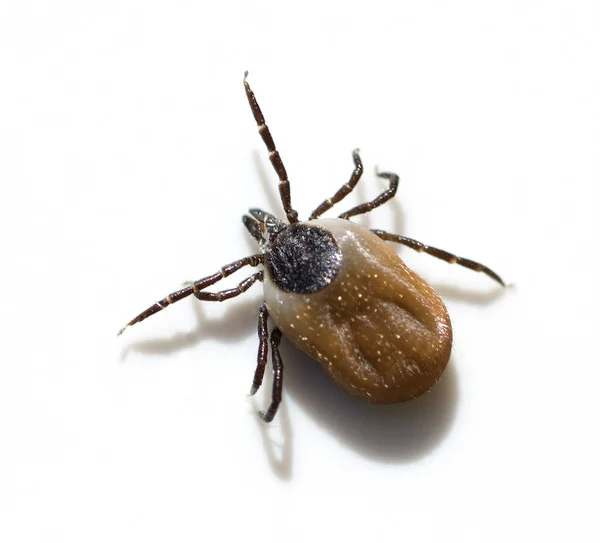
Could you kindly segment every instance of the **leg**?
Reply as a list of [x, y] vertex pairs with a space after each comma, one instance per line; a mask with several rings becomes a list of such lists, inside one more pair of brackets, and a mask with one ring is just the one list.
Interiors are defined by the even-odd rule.
[[443, 250], [428, 246], [413, 239], [393, 234], [380, 230], [372, 230], [376, 235], [385, 240], [399, 243], [419, 252], [424, 252], [428, 254], [452, 264], [456, 263], [467, 268], [478, 272], [482, 272], [503, 286], [506, 286], [503, 280], [493, 271], [489, 268], [477, 262], [464, 258], [456, 256]]
[[250, 393], [250, 395], [254, 395], [257, 392], [261, 385], [263, 380], [267, 360], [268, 350], [268, 329], [267, 325], [268, 315], [268, 311], [265, 303], [263, 303], [260, 308], [259, 313], [258, 327], [259, 345], [257, 359], [257, 365]]
[[117, 334], [120, 335], [129, 327], [144, 320], [150, 316], [164, 309], [169, 305], [198, 292], [210, 286], [235, 272], [241, 268], [248, 265], [256, 267], [264, 262], [264, 256], [261, 254], [256, 254], [233, 262], [223, 267], [219, 272], [201, 279], [182, 289], [168, 295], [145, 310], [124, 326]]
[[233, 288], [224, 290], [216, 293], [203, 291], [194, 292], [194, 296], [199, 300], [204, 301], [212, 301], [221, 302], [237, 296], [248, 290], [256, 281], [263, 281], [263, 271], [260, 271], [245, 279]]
[[259, 411], [259, 416], [266, 422], [271, 422], [273, 419], [276, 413], [282, 398], [283, 372], [283, 365], [279, 350], [279, 346], [282, 335], [281, 331], [277, 327], [272, 331], [270, 340], [272, 351], [272, 363], [274, 375], [272, 394], [272, 401], [267, 411]]
[[389, 200], [394, 197], [397, 191], [399, 183], [399, 176], [392, 173], [379, 173], [378, 171], [377, 176], [381, 178], [389, 179], [389, 188], [373, 200], [355, 207], [339, 216], [340, 218], [345, 219], [358, 215], [366, 213], [382, 205]]
[[359, 154], [359, 150], [357, 149], [353, 151], [353, 157], [355, 168], [349, 181], [338, 190], [332, 198], [326, 200], [315, 209], [309, 218], [309, 220], [315, 219], [327, 211], [346, 196], [354, 189], [360, 178], [363, 172], [363, 166]]
[[244, 78], [244, 84], [247, 97], [260, 134], [269, 152], [269, 158], [279, 178], [279, 189], [282, 202], [287, 218], [290, 223], [298, 222], [298, 214], [291, 206], [291, 202], [290, 185], [286, 171], [278, 151], [277, 150], [269, 129], [265, 122], [265, 120], [254, 94], [246, 79], [249, 72], [246, 72]]

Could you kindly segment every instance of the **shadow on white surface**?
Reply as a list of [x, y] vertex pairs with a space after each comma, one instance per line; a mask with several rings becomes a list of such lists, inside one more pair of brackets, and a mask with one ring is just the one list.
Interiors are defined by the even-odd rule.
[[493, 303], [509, 293], [514, 287], [512, 286], [503, 287], [496, 283], [492, 283], [491, 289], [483, 291], [457, 286], [455, 284], [443, 283], [444, 284], [429, 283], [443, 300], [454, 300], [474, 305], [479, 305], [484, 306]]
[[[256, 148], [252, 154], [255, 168], [259, 177], [261, 185], [260, 187], [267, 198], [269, 208], [264, 210], [270, 212], [278, 216], [282, 216], [282, 206], [281, 201], [277, 187], [277, 180], [276, 175], [270, 163], [266, 163], [260, 151]], [[247, 208], [255, 207], [255, 204], [250, 202]], [[258, 192], [259, 188], [257, 185], [256, 189]]]
[[[350, 396], [337, 387], [317, 363], [285, 340], [282, 344], [282, 356], [285, 364], [284, 391], [286, 397], [290, 396], [323, 427], [359, 453], [372, 460], [388, 462], [408, 462], [424, 456], [442, 440], [451, 426], [458, 398], [458, 385], [452, 361], [441, 380], [432, 390], [421, 397], [408, 403], [389, 406], [367, 404]], [[134, 342], [123, 349], [121, 359], [125, 360], [130, 350], [149, 355], [161, 355], [193, 347], [206, 339], [216, 339], [225, 343], [232, 343], [255, 333], [258, 303], [253, 297], [230, 304], [221, 316], [208, 318], [204, 316], [203, 303], [192, 303], [198, 321], [193, 330], [166, 338], [146, 339]], [[276, 440], [268, 427], [256, 417], [270, 465], [277, 476], [285, 480], [291, 478], [293, 449], [292, 427], [284, 398], [277, 417], [280, 435]], [[270, 391], [270, 372], [268, 371], [263, 387]]]
[[[459, 381], [455, 364], [452, 357], [445, 372], [438, 383], [428, 392], [414, 400], [403, 404], [389, 405], [368, 404], [349, 395], [337, 386], [325, 373], [317, 362], [300, 351], [284, 338], [281, 348], [284, 361], [284, 398], [274, 424], [268, 425], [255, 417], [270, 465], [275, 475], [284, 480], [292, 479], [293, 431], [286, 405], [286, 398], [292, 397], [318, 424], [341, 442], [369, 460], [382, 463], [407, 463], [420, 460], [440, 445], [451, 429], [459, 402]], [[506, 293], [502, 287], [484, 292], [478, 292], [447, 285], [439, 285], [439, 291], [444, 297], [478, 305], [489, 305]], [[263, 386], [269, 391], [272, 383], [271, 374], [267, 372]], [[268, 394], [260, 401], [268, 403]]]
[[452, 360], [439, 382], [428, 392], [419, 398], [403, 404], [387, 405], [370, 404], [352, 397], [336, 386], [316, 362], [287, 343], [282, 349], [286, 367], [286, 392], [322, 426], [342, 442], [366, 458], [380, 462], [410, 462], [422, 458], [437, 446], [447, 434], [453, 422], [459, 397], [458, 381]]
[[[335, 385], [316, 362], [284, 339], [281, 347], [284, 364], [284, 399], [274, 424], [267, 425], [255, 417], [271, 469], [279, 479], [288, 480], [292, 479], [294, 450], [293, 430], [286, 403], [290, 397], [313, 418], [317, 425], [323, 428], [341, 442], [369, 460], [384, 463], [406, 463], [421, 460], [439, 445], [449, 433], [453, 423], [459, 399], [459, 383], [452, 357], [445, 373], [431, 391], [410, 402], [393, 405], [379, 405], [369, 404], [352, 397]], [[193, 330], [166, 338], [148, 339], [134, 342], [122, 351], [122, 360], [130, 350], [152, 355], [160, 355], [193, 347], [206, 339], [232, 343], [255, 334], [259, 302], [254, 295], [231, 302], [219, 317], [205, 317], [205, 304], [191, 303], [197, 320]], [[434, 287], [443, 297], [480, 305], [492, 303], [505, 293], [501, 288], [483, 292], [476, 292], [445, 284]], [[270, 398], [271, 374], [268, 369], [261, 396], [256, 398], [256, 403], [261, 405]]]
[[[273, 423], [266, 423], [256, 416], [256, 410], [260, 407], [253, 401], [253, 418], [258, 428], [266, 455], [271, 469], [276, 476], [282, 480], [287, 481], [292, 480], [293, 468], [293, 458], [294, 448], [292, 423], [289, 415], [285, 398], [286, 392], [286, 385], [284, 381], [284, 399], [280, 405], [276, 418]], [[263, 386], [270, 391], [272, 384], [272, 378], [266, 378]]]
[[192, 299], [192, 305], [196, 319], [196, 325], [188, 332], [181, 332], [167, 337], [153, 338], [135, 341], [123, 348], [120, 355], [121, 362], [125, 362], [128, 355], [132, 351], [150, 355], [163, 355], [177, 351], [191, 348], [205, 340], [216, 340], [225, 343], [234, 343], [256, 332], [258, 313], [260, 303], [253, 295], [243, 299], [239, 299], [225, 306], [225, 310], [220, 317], [205, 317], [204, 304]]
[[[278, 478], [287, 481], [292, 480], [294, 449], [293, 429], [287, 408], [287, 400], [291, 397], [322, 427], [342, 443], [366, 458], [376, 462], [389, 463], [403, 463], [420, 460], [441, 443], [452, 426], [458, 401], [458, 381], [452, 360], [444, 375], [432, 390], [417, 399], [403, 404], [389, 405], [376, 405], [367, 403], [352, 397], [342, 390], [324, 373], [319, 364], [286, 341], [282, 346], [285, 368], [284, 387], [284, 398], [274, 422], [268, 425], [257, 417], [253, 417], [256, 422], [270, 467]], [[271, 375], [267, 374], [263, 385], [269, 393], [258, 399], [252, 410], [260, 403], [268, 403], [272, 382]]]

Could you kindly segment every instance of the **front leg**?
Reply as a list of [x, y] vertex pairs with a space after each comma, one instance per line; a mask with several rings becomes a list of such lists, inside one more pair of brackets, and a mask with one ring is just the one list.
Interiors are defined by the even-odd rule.
[[[205, 299], [198, 296], [201, 291], [234, 273], [245, 266], [251, 266], [256, 267], [264, 262], [264, 256], [261, 254], [256, 254], [235, 261], [225, 266], [218, 272], [197, 281], [185, 283], [185, 287], [168, 295], [164, 298], [155, 303], [130, 321], [119, 331], [117, 335], [121, 335], [127, 328], [132, 326], [161, 311], [170, 305], [179, 301], [193, 294], [200, 299]], [[243, 292], [242, 291], [228, 295], [227, 299]], [[256, 273], [252, 282], [259, 279]], [[207, 301], [213, 301], [210, 297]], [[252, 284], [250, 283], [247, 288]]]
[[236, 287], [217, 292], [197, 291], [193, 292], [194, 296], [199, 300], [204, 301], [214, 301], [221, 302], [232, 298], [238, 296], [246, 291], [257, 281], [263, 281], [263, 270], [248, 277], [238, 284]]

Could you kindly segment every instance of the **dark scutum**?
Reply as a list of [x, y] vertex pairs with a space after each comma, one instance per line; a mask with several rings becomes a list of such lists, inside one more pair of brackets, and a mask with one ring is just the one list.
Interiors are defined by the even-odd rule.
[[331, 233], [322, 228], [306, 224], [294, 224], [284, 229], [271, 241], [270, 246], [265, 255], [265, 265], [274, 283], [283, 291], [305, 294], [317, 292], [328, 286], [338, 273], [342, 259], [342, 254]]

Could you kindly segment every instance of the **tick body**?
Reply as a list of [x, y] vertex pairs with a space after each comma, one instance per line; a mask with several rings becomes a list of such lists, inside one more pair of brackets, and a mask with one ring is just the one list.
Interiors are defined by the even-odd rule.
[[418, 396], [434, 385], [446, 366], [451, 352], [452, 336], [450, 320], [443, 302], [429, 285], [407, 267], [386, 242], [365, 228], [340, 218], [314, 220], [306, 224], [332, 235], [339, 250], [339, 264], [335, 277], [319, 291], [306, 293], [283, 290], [268, 272], [264, 279], [264, 298], [271, 317], [278, 328], [302, 350], [319, 361], [332, 378], [345, 390], [365, 400], [382, 403], [402, 402]]
[[[369, 230], [350, 221], [351, 217], [368, 212], [385, 203], [397, 193], [399, 177], [391, 173], [376, 174], [389, 182], [389, 187], [372, 201], [357, 206], [332, 219], [318, 218], [352, 191], [361, 177], [363, 168], [358, 151], [353, 152], [354, 168], [350, 180], [331, 197], [321, 203], [305, 222], [301, 222], [291, 204], [290, 186], [286, 171], [252, 90], [244, 77], [245, 89], [250, 106], [278, 177], [280, 193], [286, 220], [259, 209], [252, 209], [243, 218], [244, 225], [257, 242], [261, 252], [233, 262], [215, 273], [197, 281], [155, 303], [128, 323], [120, 332], [188, 296], [193, 295], [201, 301], [223, 301], [241, 294], [257, 282], [263, 281], [264, 301], [259, 309], [258, 327], [259, 347], [251, 395], [261, 387], [270, 350], [274, 376], [271, 405], [259, 415], [268, 422], [274, 418], [282, 397], [283, 362], [278, 349], [283, 334], [303, 351], [318, 361], [337, 384], [353, 395], [370, 402], [397, 403], [415, 398], [432, 387], [442, 374], [449, 360], [452, 346], [452, 328], [446, 308], [441, 299], [427, 283], [405, 265], [386, 241], [392, 241], [486, 274], [503, 286], [503, 281], [495, 272], [481, 264], [426, 245], [412, 239], [378, 230]], [[235, 287], [218, 292], [206, 291], [210, 286], [246, 266], [260, 268]], [[269, 318], [275, 323], [269, 334]]]

